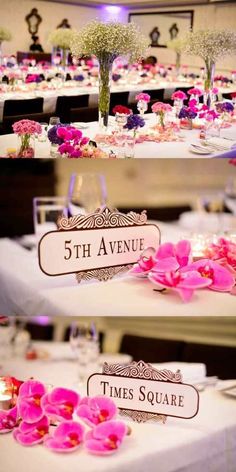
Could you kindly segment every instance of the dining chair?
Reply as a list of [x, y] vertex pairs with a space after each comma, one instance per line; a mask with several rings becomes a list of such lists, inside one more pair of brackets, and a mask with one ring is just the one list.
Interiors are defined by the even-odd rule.
[[28, 99], [13, 99], [7, 100], [4, 102], [3, 115], [3, 119], [10, 116], [15, 116], [17, 115], [26, 116], [30, 114], [43, 112], [43, 98], [41, 97], [36, 97], [38, 98]]
[[96, 107], [80, 107], [78, 108], [71, 108], [70, 111], [70, 121], [71, 123], [76, 122], [90, 122], [97, 121], [98, 119], [98, 108]]
[[142, 360], [146, 362], [151, 362], [155, 363], [177, 361], [181, 359], [184, 342], [176, 340], [163, 339], [124, 334], [121, 341], [119, 352], [128, 354], [132, 356], [133, 360], [137, 361]]
[[110, 114], [113, 114], [112, 111], [115, 106], [118, 105], [128, 106], [129, 92], [113, 92], [115, 93], [111, 93], [110, 100]]
[[60, 117], [60, 121], [63, 123], [70, 123], [71, 121], [71, 115], [70, 117], [71, 109], [73, 108], [88, 107], [89, 105], [89, 96], [88, 94], [86, 95], [62, 96], [59, 96], [57, 99], [55, 114], [55, 116], [56, 116]]
[[182, 359], [183, 362], [196, 363], [202, 363], [206, 364], [207, 368], [207, 376], [218, 376], [221, 380], [227, 379], [231, 379], [235, 378], [236, 352], [236, 347], [217, 345], [212, 345], [196, 343], [186, 343], [183, 350]]

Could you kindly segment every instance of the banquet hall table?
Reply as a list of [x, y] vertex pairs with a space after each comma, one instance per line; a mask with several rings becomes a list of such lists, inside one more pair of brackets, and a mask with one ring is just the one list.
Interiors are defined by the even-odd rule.
[[[39, 87], [34, 90], [31, 83], [31, 86], [23, 85], [19, 90], [0, 93], [0, 122], [2, 122], [4, 105], [5, 100], [23, 99], [24, 100], [40, 97], [44, 99], [43, 111], [46, 113], [55, 113], [57, 98], [60, 96], [89, 95], [89, 105], [92, 106], [97, 105], [98, 99], [98, 86], [90, 85], [79, 85], [74, 81], [67, 81], [64, 87], [56, 89], [44, 89]], [[178, 81], [172, 82], [164, 80], [159, 80], [157, 81], [142, 83], [129, 83], [113, 84], [111, 88], [111, 93], [122, 92], [129, 92], [129, 101], [134, 102], [136, 93], [146, 90], [157, 90], [164, 89], [164, 99], [170, 99], [172, 94], [177, 88], [181, 88], [181, 89], [190, 87], [193, 83], [186, 81]], [[222, 94], [226, 93], [228, 94], [235, 92], [236, 86], [232, 85], [231, 87], [219, 87], [219, 99], [222, 99]]]
[[[131, 435], [126, 438], [118, 451], [113, 455], [103, 457], [90, 455], [82, 447], [70, 454], [60, 454], [52, 452], [41, 445], [26, 448], [16, 443], [11, 433], [0, 436], [0, 449], [1, 453], [0, 472], [12, 472], [16, 470], [16, 463], [23, 464], [24, 470], [38, 472], [44, 470], [48, 472], [54, 471], [61, 472], [75, 471], [100, 472], [204, 472], [235, 472], [236, 454], [236, 402], [234, 398], [228, 397], [216, 388], [208, 388], [200, 394], [199, 412], [195, 418], [188, 420], [168, 417], [166, 424], [156, 423], [136, 423], [126, 420], [132, 429]], [[29, 361], [14, 357], [11, 361], [3, 361], [0, 370], [0, 375], [9, 374], [25, 380], [31, 375], [40, 380], [55, 385], [75, 389], [76, 381], [74, 373], [69, 366], [70, 362], [36, 361]], [[223, 381], [221, 385], [227, 385], [229, 381]], [[56, 373], [59, 375], [55, 383]]]
[[[199, 154], [193, 153], [189, 146], [192, 144], [199, 144], [199, 129], [187, 130], [181, 130], [181, 141], [161, 142], [145, 142], [136, 144], [134, 157], [139, 158], [214, 158], [212, 157], [236, 158], [236, 122], [229, 128], [221, 130], [220, 136], [225, 139], [222, 144], [229, 148], [221, 151], [216, 149], [214, 152], [207, 154]], [[13, 134], [8, 134], [0, 136], [0, 157], [7, 157], [7, 149], [17, 149], [17, 136]], [[50, 143], [47, 139], [44, 143], [37, 140], [35, 142], [35, 158], [50, 158]], [[99, 126], [97, 122], [92, 122], [88, 123], [82, 123], [80, 124], [83, 135], [88, 137], [93, 140], [94, 140], [97, 134], [100, 134], [99, 130]], [[110, 151], [112, 150], [118, 158], [124, 156], [124, 151], [120, 152], [119, 147], [112, 145], [97, 144], [109, 155]], [[155, 114], [148, 114], [146, 117], [146, 124], [144, 128], [142, 128], [142, 132], [155, 123], [156, 119]], [[114, 117], [110, 117], [110, 130], [114, 129]], [[232, 151], [230, 149], [233, 144]]]
[[[137, 279], [127, 275], [105, 282], [94, 281], [77, 283], [75, 275], [71, 274], [55, 277], [46, 276], [39, 268], [36, 249], [28, 250], [23, 247], [17, 242], [5, 238], [0, 240], [0, 313], [7, 315], [22, 315], [35, 316], [39, 315], [56, 316], [131, 316], [195, 316], [235, 316], [236, 310], [236, 297], [228, 293], [215, 292], [207, 289], [196, 291], [190, 303], [183, 303], [178, 295], [172, 292], [162, 294], [153, 290], [154, 286], [147, 280]], [[169, 241], [177, 242], [181, 237], [181, 230], [173, 225], [159, 223], [162, 235], [162, 242]]]

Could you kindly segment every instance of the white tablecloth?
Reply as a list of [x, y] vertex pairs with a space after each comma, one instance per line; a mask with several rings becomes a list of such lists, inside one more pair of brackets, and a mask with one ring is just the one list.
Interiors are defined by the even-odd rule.
[[[7, 239], [0, 239], [0, 313], [8, 315], [42, 315], [53, 316], [57, 315], [80, 316], [169, 316], [235, 316], [236, 310], [236, 297], [226, 293], [215, 292], [208, 290], [200, 290], [196, 291], [191, 301], [185, 304], [175, 293], [161, 294], [153, 290], [153, 285], [147, 280], [136, 279], [126, 276], [106, 282], [94, 282], [77, 284], [74, 274], [55, 277], [46, 276], [39, 268], [36, 251], [29, 251], [23, 248], [17, 243]], [[160, 227], [162, 234], [162, 241], [172, 240], [174, 242], [180, 238], [181, 230], [173, 226], [161, 223]]]
[[[152, 423], [138, 424], [131, 422], [132, 434], [126, 438], [122, 446], [114, 455], [104, 457], [88, 455], [82, 448], [71, 454], [57, 454], [48, 450], [41, 445], [25, 448], [14, 441], [12, 434], [0, 435], [0, 472], [14, 472], [20, 463], [26, 472], [40, 472], [44, 470], [48, 472], [66, 472], [70, 471], [79, 472], [185, 472], [235, 472], [236, 456], [236, 401], [213, 389], [208, 389], [200, 394], [199, 414], [194, 418], [190, 420], [168, 418], [166, 424]], [[75, 372], [69, 366], [74, 364], [66, 362], [34, 361], [26, 361], [18, 359], [3, 363], [0, 375], [8, 373], [14, 376], [26, 378], [31, 375], [47, 383], [75, 388], [76, 383]]]
[[[67, 82], [65, 87], [55, 90], [44, 90], [20, 91], [0, 93], [0, 123], [3, 119], [3, 109], [5, 100], [22, 99], [28, 99], [38, 97], [44, 97], [44, 112], [51, 113], [55, 112], [57, 97], [59, 96], [82, 95], [89, 94], [89, 105], [97, 105], [98, 95], [98, 87], [81, 85], [71, 86], [70, 82]], [[154, 82], [138, 84], [125, 84], [113, 85], [111, 89], [112, 93], [130, 91], [129, 101], [133, 101], [137, 92], [145, 90], [154, 90], [165, 89], [164, 98], [169, 99], [176, 88], [186, 88], [194, 84], [192, 83], [180, 81], [178, 82], [161, 81], [157, 82]], [[225, 93], [229, 94], [235, 91], [235, 86], [223, 88], [219, 88], [220, 98], [224, 92]]]
[[[193, 153], [190, 149], [190, 144], [199, 144], [199, 129], [194, 129], [192, 130], [181, 130], [181, 134], [183, 137], [183, 141], [177, 141], [159, 143], [151, 142], [137, 143], [135, 147], [135, 158], [210, 158], [215, 157], [236, 158], [236, 148], [232, 151], [215, 151], [214, 153], [205, 155]], [[9, 134], [0, 136], [0, 156], [3, 157], [7, 155], [7, 149], [13, 148], [17, 149], [17, 136], [13, 134]], [[50, 143], [48, 140], [42, 143], [35, 140], [35, 158], [50, 158]], [[93, 140], [98, 132], [99, 134], [99, 127], [97, 122], [84, 123], [85, 129], [82, 129], [83, 135], [88, 137]], [[221, 131], [221, 137], [229, 138], [236, 141], [236, 123], [232, 127], [222, 130]], [[146, 122], [147, 127], [155, 123], [156, 119], [153, 114], [148, 114]], [[118, 148], [111, 146], [105, 147], [99, 144], [108, 154], [111, 149], [113, 149], [115, 153], [119, 152]], [[114, 121], [114, 117], [110, 119], [111, 123], [111, 127]], [[225, 140], [226, 145], [229, 144], [229, 140]]]

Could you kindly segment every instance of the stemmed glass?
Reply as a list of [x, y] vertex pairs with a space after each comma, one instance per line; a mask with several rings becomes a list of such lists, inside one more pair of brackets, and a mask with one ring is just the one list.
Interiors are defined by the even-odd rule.
[[70, 344], [71, 348], [74, 353], [77, 362], [78, 370], [79, 382], [82, 386], [91, 373], [96, 373], [99, 363], [99, 346], [98, 335], [95, 324], [93, 322], [90, 324], [82, 324], [72, 323], [70, 330]]
[[97, 209], [102, 207], [106, 205], [107, 199], [107, 194], [105, 176], [101, 174], [95, 173], [83, 173], [79, 174], [72, 174], [70, 181], [68, 194], [67, 215], [69, 217], [79, 214], [83, 214], [85, 215], [93, 212]]

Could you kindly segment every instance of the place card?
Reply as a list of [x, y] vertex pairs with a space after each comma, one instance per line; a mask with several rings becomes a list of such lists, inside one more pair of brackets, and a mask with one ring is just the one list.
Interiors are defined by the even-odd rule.
[[165, 423], [168, 416], [186, 419], [190, 419], [197, 415], [199, 407], [199, 394], [195, 387], [182, 382], [182, 375], [178, 369], [175, 373], [168, 370], [158, 370], [143, 361], [139, 361], [125, 365], [104, 363], [102, 374], [96, 373], [90, 376], [87, 382], [87, 396], [104, 395], [111, 398], [115, 403], [119, 409], [121, 415], [130, 417], [133, 420], [140, 423], [150, 420], [160, 421]]
[[58, 230], [48, 232], [41, 238], [38, 248], [39, 266], [46, 275], [55, 276], [76, 273], [77, 281], [95, 279], [106, 281], [118, 274], [122, 274], [131, 268], [146, 248], [151, 247], [156, 250], [160, 243], [160, 229], [154, 224], [147, 224], [146, 210], [139, 214], [132, 212], [124, 214], [115, 209], [104, 207], [88, 215], [77, 215], [70, 218], [62, 217], [58, 223]]

